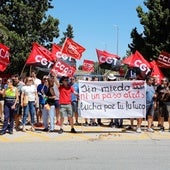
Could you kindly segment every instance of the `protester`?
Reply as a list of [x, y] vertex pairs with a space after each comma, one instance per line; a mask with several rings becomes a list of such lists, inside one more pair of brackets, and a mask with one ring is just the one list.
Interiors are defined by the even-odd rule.
[[[123, 126], [123, 119], [121, 118], [119, 119], [114, 119], [114, 123], [112, 118], [111, 121], [109, 125], [111, 127], [122, 128]], [[110, 73], [107, 78], [108, 78], [108, 81], [116, 81], [117, 79], [116, 75], [115, 77], [113, 73]]]
[[22, 106], [24, 110], [23, 113], [23, 117], [22, 122], [23, 126], [22, 131], [24, 132], [26, 131], [25, 124], [26, 126], [26, 121], [28, 114], [29, 113], [30, 113], [31, 121], [31, 131], [35, 131], [34, 127], [35, 119], [35, 108], [36, 104], [38, 101], [37, 89], [36, 85], [33, 84], [33, 79], [31, 77], [27, 77], [25, 83], [26, 84], [22, 87], [21, 91], [22, 89], [21, 100], [21, 106]]
[[[4, 120], [2, 129], [0, 133], [0, 135], [4, 135], [8, 129], [9, 133], [9, 134], [13, 134], [14, 118], [14, 114], [13, 116], [15, 109], [18, 99], [18, 92], [17, 88], [13, 86], [13, 82], [12, 79], [8, 79], [7, 82], [8, 87], [5, 90], [3, 95], [4, 97]], [[8, 124], [9, 121], [9, 126]]]
[[19, 131], [20, 129], [20, 121], [22, 114], [21, 99], [21, 90], [24, 85], [24, 84], [20, 79], [19, 75], [17, 74], [16, 74], [12, 76], [11, 77], [13, 81], [13, 85], [17, 88], [18, 92], [18, 99], [14, 113], [15, 127], [16, 131]]
[[[90, 119], [90, 123], [89, 124], [90, 126], [98, 126], [98, 123], [101, 125], [104, 125], [101, 123], [101, 119], [100, 118], [97, 119], [97, 122], [95, 121], [95, 119], [93, 118]], [[99, 81], [99, 78], [97, 76], [92, 77], [92, 80], [91, 81]], [[97, 123], [97, 122], [99, 122]]]
[[48, 84], [48, 76], [45, 75], [45, 77], [44, 75], [41, 81], [41, 84], [38, 85], [37, 90], [39, 101], [39, 108], [37, 112], [37, 122], [36, 126], [41, 126], [41, 120], [44, 109], [44, 106], [46, 102], [45, 94], [47, 93], [48, 87], [47, 88]]
[[153, 131], [152, 127], [154, 112], [154, 100], [156, 97], [155, 90], [153, 85], [153, 81], [154, 81], [152, 77], [148, 77], [146, 80], [146, 85], [147, 83], [146, 90], [146, 115], [148, 122], [148, 127], [147, 131], [150, 132], [154, 132], [154, 129]]
[[158, 105], [159, 115], [159, 123], [161, 124], [157, 125], [160, 127], [160, 131], [164, 131], [164, 120], [166, 113], [167, 115], [166, 103], [165, 103], [166, 101], [164, 97], [165, 97], [165, 95], [169, 90], [169, 82], [167, 78], [166, 77], [161, 80], [161, 84], [158, 86], [156, 91], [157, 95], [157, 99], [159, 103]]
[[32, 77], [33, 82], [37, 87], [40, 83], [41, 85], [41, 81], [38, 77], [37, 79], [37, 73], [34, 69], [33, 71], [32, 69], [30, 77]]
[[52, 73], [51, 72], [51, 76], [54, 86], [53, 87], [56, 98], [55, 99], [55, 105], [56, 119], [56, 125], [60, 126], [60, 110], [59, 112], [60, 108], [59, 99], [59, 94], [60, 96], [59, 91], [58, 86], [57, 86], [59, 82], [58, 81], [57, 77]]
[[74, 128], [73, 119], [73, 115], [71, 103], [71, 94], [73, 93], [77, 95], [78, 95], [75, 91], [73, 87], [69, 85], [69, 78], [65, 76], [63, 76], [62, 78], [61, 76], [60, 83], [58, 83], [58, 86], [60, 94], [59, 103], [60, 101], [60, 130], [57, 132], [60, 134], [64, 133], [63, 132], [63, 126], [64, 118], [67, 117], [68, 117], [69, 122], [71, 127], [71, 133], [76, 133], [75, 129]]
[[[54, 86], [54, 81], [50, 78], [48, 78], [48, 87], [47, 91], [45, 95], [46, 95], [46, 104], [44, 105], [43, 114], [43, 120], [44, 128], [43, 132], [44, 131], [54, 132], [55, 118], [55, 101], [56, 97], [53, 86]], [[48, 117], [50, 120], [50, 129], [48, 126], [49, 122], [48, 124]]]
[[[32, 77], [33, 82], [36, 86], [37, 88], [40, 83], [41, 85], [41, 79], [37, 78], [37, 71], [33, 70], [32, 69], [30, 77]], [[40, 115], [39, 105], [39, 101], [38, 101], [35, 106], [36, 116], [37, 120], [37, 124], [35, 125], [40, 126], [40, 122], [39, 121], [40, 117], [41, 113]]]
[[[71, 95], [71, 101], [73, 112], [75, 119], [75, 125], [79, 125], [78, 118], [78, 96], [73, 93]], [[73, 87], [77, 94], [79, 93], [79, 86], [77, 82], [76, 81], [76, 77], [71, 77], [70, 80], [70, 85]]]

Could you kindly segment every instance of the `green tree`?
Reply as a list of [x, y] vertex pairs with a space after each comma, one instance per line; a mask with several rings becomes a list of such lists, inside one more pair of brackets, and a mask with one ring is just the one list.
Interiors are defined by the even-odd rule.
[[58, 38], [59, 34], [59, 28], [58, 30], [59, 21], [60, 20], [56, 19], [49, 15], [47, 17], [46, 12], [50, 9], [54, 7], [50, 4], [52, 0], [36, 0], [38, 1], [32, 0], [0, 0], [0, 33], [3, 29], [3, 39], [1, 39], [1, 43], [3, 43], [9, 47], [10, 47], [10, 57], [11, 63], [9, 67], [6, 72], [11, 73], [19, 73], [22, 69], [29, 54], [31, 50], [32, 46], [32, 42], [37, 42], [42, 45], [50, 48], [54, 38]]
[[67, 36], [69, 38], [74, 38], [73, 31], [73, 27], [69, 24], [67, 27], [66, 32], [63, 32], [64, 37], [62, 37], [58, 45], [62, 46]]
[[170, 0], [145, 0], [144, 3], [148, 10], [144, 12], [141, 6], [138, 6], [136, 10], [137, 10], [138, 16], [140, 18], [140, 22], [143, 27], [144, 31], [140, 34], [138, 33], [136, 28], [133, 29], [131, 33], [132, 43], [128, 45], [130, 49], [133, 54], [137, 49], [149, 62], [149, 60], [156, 59], [159, 55], [162, 50], [169, 52], [170, 52]]

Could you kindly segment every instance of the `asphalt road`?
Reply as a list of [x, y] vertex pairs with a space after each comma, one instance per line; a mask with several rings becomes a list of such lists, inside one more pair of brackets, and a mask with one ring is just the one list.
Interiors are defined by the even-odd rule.
[[77, 141], [53, 142], [55, 141], [44, 142], [6, 143], [1, 143], [0, 150], [0, 169], [3, 170], [55, 170], [57, 169], [60, 170], [110, 170], [108, 169], [122, 170], [126, 169], [127, 170], [163, 170], [169, 169], [170, 165], [170, 151], [169, 153], [170, 144], [169, 140], [156, 140], [150, 139], [150, 140], [110, 141], [105, 140], [85, 141]]
[[170, 168], [170, 154], [169, 150], [170, 146], [170, 133], [168, 130], [167, 122], [165, 132], [160, 132], [155, 126], [155, 133], [147, 133], [145, 123], [142, 127], [142, 133], [139, 134], [134, 131], [132, 131], [121, 129], [114, 129], [107, 126], [103, 127], [90, 127], [76, 126], [77, 134], [70, 134], [70, 126], [64, 126], [65, 132], [61, 135], [57, 133], [58, 128], [56, 125], [56, 132], [51, 133], [43, 132], [42, 129], [44, 127], [37, 128], [35, 132], [28, 131], [26, 132], [14, 132], [14, 135], [6, 134], [0, 137], [0, 170], [66, 170], [108, 170], [112, 169], [117, 170], [165, 170]]

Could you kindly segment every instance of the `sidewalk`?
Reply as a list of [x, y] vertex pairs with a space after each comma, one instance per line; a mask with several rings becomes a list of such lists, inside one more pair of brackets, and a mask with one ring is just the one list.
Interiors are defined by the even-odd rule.
[[[130, 126], [130, 121], [128, 120], [124, 120], [124, 127], [122, 128], [114, 128], [108, 127], [108, 125], [110, 121], [109, 119], [103, 119], [104, 126], [100, 127], [101, 126], [85, 126], [81, 125], [79, 126], [75, 126], [77, 133], [75, 134], [70, 133], [70, 129], [71, 129], [69, 125], [64, 125], [63, 130], [64, 128], [64, 133], [62, 134], [58, 134], [59, 126], [56, 125], [55, 130], [55, 132], [43, 132], [43, 127], [35, 127], [36, 131], [34, 132], [33, 132], [29, 130], [30, 126], [26, 126], [28, 130], [26, 132], [18, 131], [16, 133], [15, 129], [13, 135], [8, 134], [8, 133], [2, 136], [0, 136], [0, 142], [33, 142], [58, 141], [72, 141], [76, 140], [81, 141], [110, 140], [157, 140], [170, 139], [170, 133], [168, 130], [168, 122], [165, 122], [165, 131], [160, 133], [159, 128], [155, 127], [157, 126], [157, 122], [154, 122], [154, 128], [155, 132], [151, 133], [146, 131], [147, 127], [147, 122], [143, 121], [142, 126], [142, 133], [136, 133], [136, 130], [128, 130], [126, 129], [129, 124]], [[136, 121], [134, 121], [134, 125], [136, 125]], [[0, 124], [0, 129], [2, 125], [3, 124]], [[80, 123], [84, 123], [83, 121]]]

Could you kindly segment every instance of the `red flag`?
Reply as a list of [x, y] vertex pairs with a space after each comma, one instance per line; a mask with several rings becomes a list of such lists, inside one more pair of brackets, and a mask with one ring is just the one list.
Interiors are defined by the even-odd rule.
[[157, 62], [159, 67], [166, 68], [170, 68], [170, 53], [163, 51], [162, 51], [158, 58]]
[[36, 43], [33, 43], [33, 48], [26, 62], [26, 64], [33, 64], [43, 67], [49, 68], [55, 63], [52, 61], [55, 61], [55, 58], [53, 58], [52, 54], [49, 50], [42, 46]]
[[82, 68], [83, 71], [92, 72], [94, 72], [94, 61], [88, 60], [84, 60]]
[[113, 70], [117, 71], [121, 68], [120, 67], [121, 64], [119, 59], [120, 57], [114, 54], [109, 53], [105, 51], [103, 51], [96, 49], [96, 51], [98, 58], [99, 63], [101, 68]]
[[152, 69], [151, 75], [152, 77], [156, 77], [157, 79], [157, 83], [160, 84], [162, 79], [164, 78], [164, 76], [162, 72], [158, 66], [155, 60], [154, 59], [151, 63], [150, 61], [150, 65]]
[[60, 60], [57, 60], [52, 69], [53, 72], [57, 72], [58, 76], [65, 76], [72, 77], [74, 73], [76, 70], [76, 68], [74, 67], [72, 67], [68, 65], [64, 62]]
[[151, 69], [151, 67], [148, 61], [144, 59], [144, 57], [137, 51], [136, 50], [135, 54], [130, 55], [129, 57], [124, 59], [122, 62], [125, 64], [129, 65], [129, 67], [134, 67], [139, 68], [143, 75], [144, 77], [144, 75], [148, 75], [151, 71], [150, 67]]
[[62, 53], [61, 51], [61, 47], [56, 44], [53, 44], [52, 47], [52, 55], [54, 59], [55, 57], [55, 60], [61, 60], [67, 64], [73, 67], [76, 67], [76, 60], [75, 59], [70, 57], [71, 56], [67, 56], [67, 55]]
[[133, 67], [131, 63], [132, 63], [132, 60], [134, 56], [134, 54], [131, 55], [123, 59], [122, 62], [123, 64], [127, 64], [128, 66]]
[[112, 56], [110, 57], [120, 59], [120, 57], [118, 55], [109, 53], [110, 52], [104, 51], [103, 51], [106, 56]]
[[62, 48], [61, 52], [67, 54], [69, 56], [70, 56], [75, 59], [80, 59], [82, 56], [82, 54], [85, 50], [86, 49], [71, 39], [70, 38], [66, 38], [66, 39]]
[[10, 63], [9, 56], [9, 47], [5, 46], [5, 45], [0, 43], [0, 71], [3, 71], [1, 72], [5, 71], [5, 70]]

